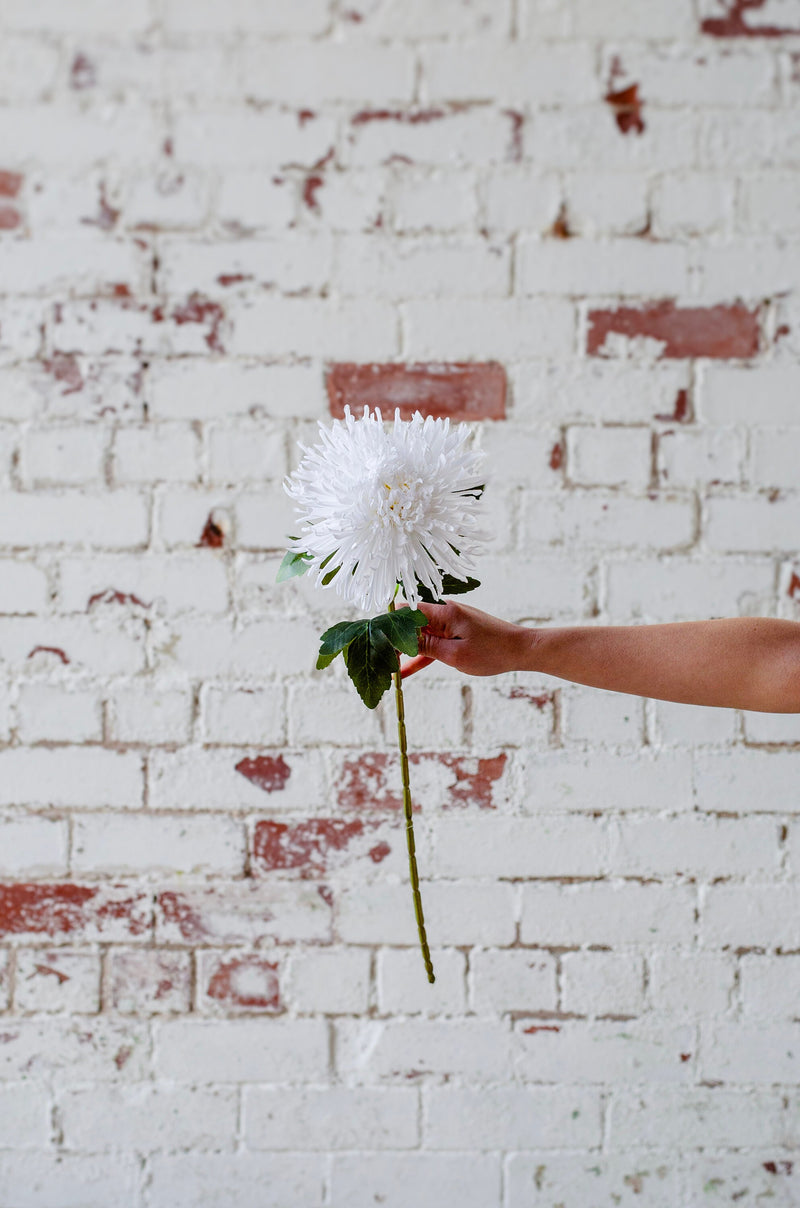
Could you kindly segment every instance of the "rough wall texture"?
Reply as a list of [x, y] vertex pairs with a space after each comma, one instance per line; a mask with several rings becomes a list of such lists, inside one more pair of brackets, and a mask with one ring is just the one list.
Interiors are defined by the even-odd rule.
[[475, 603], [529, 624], [655, 621], [742, 614], [800, 618], [800, 2], [787, 0], [0, 0], [0, 724], [0, 1205], [5, 1208], [617, 1208], [800, 1203], [800, 717], [685, 708], [520, 676], [472, 682], [432, 669], [407, 684], [423, 893], [439, 980], [429, 988], [417, 949], [407, 880], [391, 705], [368, 714], [338, 670], [313, 672], [317, 633], [344, 613], [302, 584], [273, 585], [291, 515], [279, 483], [319, 417], [364, 398], [480, 420], [494, 470], [487, 501], [496, 535]]

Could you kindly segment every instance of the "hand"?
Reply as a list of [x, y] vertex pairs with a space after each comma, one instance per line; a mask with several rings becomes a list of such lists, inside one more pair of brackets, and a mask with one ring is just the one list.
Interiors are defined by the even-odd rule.
[[428, 617], [428, 623], [419, 633], [419, 654], [400, 666], [403, 678], [438, 660], [466, 674], [486, 676], [525, 668], [528, 664], [526, 657], [536, 639], [536, 631], [504, 621], [470, 606], [448, 601], [441, 604], [418, 603], [417, 608]]

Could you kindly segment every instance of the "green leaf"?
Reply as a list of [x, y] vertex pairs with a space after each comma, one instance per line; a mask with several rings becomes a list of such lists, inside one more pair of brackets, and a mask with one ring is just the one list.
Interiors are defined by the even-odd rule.
[[334, 578], [341, 568], [341, 565], [339, 565], [322, 577], [322, 586], [327, 586]]
[[394, 648], [411, 657], [418, 654], [419, 648], [417, 631], [428, 623], [424, 613], [408, 608], [404, 608], [399, 610], [381, 615], [371, 621], [372, 627], [385, 635]]
[[[480, 581], [470, 577], [462, 581], [446, 573], [443, 577], [442, 595], [456, 595], [468, 592], [480, 586]], [[437, 602], [430, 590], [418, 580], [417, 589], [422, 601], [428, 603], [433, 603]]]
[[282, 582], [303, 574], [309, 569], [308, 564], [313, 558], [307, 553], [288, 550], [283, 559], [277, 575], [276, 582]]
[[320, 640], [321, 644], [317, 664], [317, 669], [323, 669], [329, 665], [341, 651], [343, 651], [356, 636], [367, 629], [369, 623], [366, 619], [353, 622], [341, 622], [331, 627], [322, 634]]
[[384, 633], [371, 622], [366, 622], [367, 628], [350, 642], [344, 652], [345, 664], [360, 696], [369, 709], [375, 708], [386, 690], [391, 686], [392, 674], [398, 670], [398, 656], [393, 646]]
[[464, 488], [457, 492], [458, 493], [465, 496], [471, 496], [476, 499], [480, 499], [485, 490], [485, 484], [481, 484], [468, 488]]

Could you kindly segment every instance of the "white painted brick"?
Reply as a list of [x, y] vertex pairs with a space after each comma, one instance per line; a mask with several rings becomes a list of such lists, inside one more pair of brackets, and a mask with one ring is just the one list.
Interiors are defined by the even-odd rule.
[[[11, 294], [30, 294], [69, 290], [92, 294], [99, 293], [116, 283], [137, 284], [139, 277], [139, 260], [136, 248], [122, 242], [101, 242], [88, 239], [75, 239], [71, 244], [63, 238], [46, 240], [28, 241], [4, 241], [0, 246], [0, 270], [6, 291]], [[2, 129], [2, 119], [0, 115], [0, 133]]]
[[[163, 489], [155, 506], [155, 527], [162, 544], [168, 547], [197, 547], [209, 517], [223, 533], [223, 544], [230, 544], [233, 533], [232, 508], [232, 493], [224, 490], [193, 489], [177, 487]], [[209, 550], [209, 560], [215, 556]]]
[[[202, 225], [209, 210], [209, 182], [203, 174], [189, 171], [162, 170], [162, 171], [133, 179], [124, 201], [123, 211], [126, 224], [136, 230], [196, 228]], [[206, 73], [208, 68], [208, 60], [204, 59], [203, 65]]]
[[797, 145], [797, 132], [791, 124], [775, 124], [770, 119], [769, 109], [758, 107], [735, 110], [709, 107], [702, 115], [698, 138], [699, 155], [703, 163], [713, 168], [741, 170], [751, 170], [762, 166], [780, 170], [789, 167], [796, 157]]
[[800, 891], [797, 886], [789, 884], [743, 885], [713, 885], [708, 889], [700, 913], [700, 933], [704, 943], [727, 948], [754, 946], [797, 948], [796, 918]]
[[323, 175], [318, 172], [307, 178], [314, 182], [321, 178], [322, 184], [313, 188], [312, 194], [317, 206], [317, 211], [309, 204], [308, 196], [304, 195], [305, 208], [302, 215], [308, 223], [316, 222], [331, 230], [348, 231], [374, 231], [382, 226], [387, 213], [386, 204], [389, 177], [386, 169], [381, 166], [360, 171], [351, 169], [329, 172]]
[[698, 752], [695, 758], [694, 778], [697, 806], [702, 810], [712, 812], [796, 812], [796, 798], [794, 781], [797, 759], [792, 752], [770, 752], [748, 750], [720, 753]]
[[262, 421], [257, 423], [232, 426], [213, 425], [208, 431], [207, 438], [209, 470], [209, 481], [232, 486], [249, 479], [280, 479], [286, 472], [286, 456], [283, 430], [278, 425]]
[[17, 708], [19, 737], [27, 744], [45, 741], [82, 743], [102, 741], [102, 704], [100, 696], [96, 691], [71, 691], [60, 686], [36, 683], [21, 686]]
[[287, 1203], [301, 1203], [311, 1208], [321, 1208], [324, 1176], [328, 1167], [324, 1156], [313, 1158], [308, 1155], [264, 1155], [242, 1152], [233, 1154], [183, 1154], [175, 1155], [155, 1154], [151, 1160], [151, 1173], [148, 1193], [153, 1208], [192, 1208], [206, 1196], [222, 1208], [248, 1208], [252, 1201], [253, 1188], [258, 1186], [260, 1208], [280, 1208]]
[[366, 120], [355, 118], [345, 142], [344, 160], [348, 166], [371, 167], [402, 157], [414, 163], [442, 166], [495, 164], [506, 159], [513, 137], [513, 124], [508, 114], [493, 108], [478, 106], [465, 109], [455, 106], [450, 109], [436, 108], [421, 111], [423, 118], [413, 121], [399, 111], [396, 117], [390, 113], [389, 120], [383, 120], [380, 109], [378, 120], [373, 120], [366, 114]]
[[505, 295], [509, 292], [510, 262], [508, 250], [501, 245], [482, 242], [443, 242], [439, 240], [390, 240], [377, 235], [372, 237], [358, 236], [341, 236], [338, 246], [335, 284], [343, 296], [372, 295], [383, 298], [398, 298], [428, 296], [457, 297]]
[[800, 1031], [800, 1022], [763, 1021], [758, 1024], [720, 1021], [713, 1027], [704, 1023], [701, 1041], [701, 1068], [704, 1080], [762, 1083], [795, 1083], [799, 1058], [797, 1042]]
[[776, 229], [787, 232], [796, 232], [800, 227], [800, 201], [791, 176], [774, 173], [765, 173], [741, 182], [741, 204], [742, 220], [748, 230], [766, 234], [772, 234]]
[[[476, 180], [473, 173], [464, 171], [408, 170], [395, 176], [390, 186], [391, 203], [395, 229], [401, 232], [417, 232], [429, 230], [452, 230], [475, 225], [477, 214]], [[327, 196], [324, 206], [328, 215]]]
[[602, 819], [562, 815], [520, 819], [488, 817], [437, 820], [435, 832], [436, 848], [431, 864], [433, 875], [445, 877], [540, 877], [599, 876], [609, 870], [608, 838], [606, 825]]
[[[1, 1064], [4, 1082], [30, 1078], [33, 1084], [61, 1087], [74, 1081], [75, 1069], [80, 1065], [82, 1079], [85, 1083], [119, 1081], [123, 1066], [125, 1079], [144, 1078], [148, 1065], [146, 1054], [148, 1042], [145, 1026], [135, 1021], [120, 1021], [100, 1016], [92, 1020], [88, 1028], [86, 1018], [17, 1019], [5, 1045]], [[61, 1203], [67, 1200], [56, 1192], [54, 1197], [41, 1203]], [[75, 1208], [81, 1208], [85, 1199], [75, 1199]], [[9, 1185], [9, 1181], [3, 1178], [4, 1195]], [[119, 1191], [109, 1193], [104, 1203], [114, 1196]]]
[[143, 31], [151, 19], [151, 6], [149, 0], [134, 0], [117, 21], [101, 0], [67, 0], [66, 4], [55, 0], [40, 0], [33, 6], [24, 4], [21, 0], [8, 0], [4, 9], [4, 24], [14, 30], [74, 33], [97, 33], [100, 29], [118, 36]]
[[[779, 248], [773, 241], [741, 239], [725, 247], [710, 243], [697, 250], [694, 257], [702, 299], [717, 303], [720, 297], [741, 298], [757, 305], [763, 297], [774, 293], [791, 291], [797, 276], [800, 259], [795, 248]], [[762, 423], [766, 417], [759, 407], [759, 418]]]
[[6, 1196], [11, 1197], [10, 1202], [25, 1203], [31, 1208], [47, 1208], [56, 1203], [62, 1208], [105, 1208], [117, 1197], [123, 1196], [131, 1203], [137, 1195], [140, 1179], [140, 1162], [134, 1155], [120, 1154], [91, 1156], [54, 1154], [51, 1150], [44, 1148], [27, 1152], [7, 1152], [0, 1156], [0, 1179]]
[[262, 689], [239, 689], [210, 686], [201, 695], [202, 728], [205, 741], [212, 744], [248, 744], [279, 745], [285, 739], [286, 713], [284, 691], [280, 685], [270, 685]]
[[232, 304], [234, 327], [229, 349], [235, 354], [279, 357], [291, 354], [299, 357], [318, 356], [348, 360], [390, 358], [398, 351], [398, 320], [394, 308], [387, 304], [358, 301], [333, 302], [329, 300], [264, 298]]
[[580, 885], [559, 885], [537, 884], [523, 886], [521, 936], [523, 943], [562, 945], [640, 943], [690, 941], [693, 930], [694, 893], [690, 887], [597, 882]]
[[651, 474], [651, 441], [650, 430], [643, 428], [571, 426], [567, 430], [567, 471], [570, 479], [580, 485], [624, 486], [633, 489], [644, 489], [649, 485]]
[[794, 487], [798, 484], [797, 467], [797, 458], [800, 453], [800, 434], [797, 429], [769, 428], [757, 428], [751, 432], [751, 480], [756, 487]]
[[709, 951], [695, 952], [659, 950], [648, 959], [648, 998], [656, 1010], [679, 1017], [707, 1018], [724, 1012], [730, 1004], [735, 972], [731, 959]]
[[698, 116], [690, 110], [648, 109], [646, 113], [646, 137], [621, 137], [608, 106], [595, 105], [560, 107], [539, 110], [526, 136], [526, 154], [544, 171], [555, 169], [640, 172], [649, 168], [661, 172], [671, 172], [692, 167], [695, 159], [694, 150], [697, 141]]
[[616, 874], [628, 876], [661, 876], [678, 875], [706, 880], [718, 876], [745, 875], [749, 873], [776, 874], [779, 866], [778, 828], [773, 818], [732, 819], [686, 814], [671, 818], [628, 819], [620, 822], [613, 832], [611, 862]]
[[0, 803], [17, 805], [137, 808], [141, 804], [142, 776], [141, 761], [139, 755], [97, 748], [64, 747], [55, 749], [11, 748], [0, 753]]
[[330, 1202], [333, 1208], [368, 1208], [376, 1202], [391, 1208], [400, 1208], [411, 1199], [418, 1208], [435, 1208], [450, 1199], [468, 1208], [499, 1201], [501, 1173], [498, 1156], [491, 1154], [448, 1155], [422, 1153], [394, 1155], [337, 1155], [332, 1162], [332, 1198]]
[[158, 650], [159, 666], [166, 670], [179, 670], [191, 676], [230, 679], [272, 678], [276, 675], [310, 672], [314, 667], [319, 647], [319, 627], [302, 620], [291, 622], [284, 620], [255, 620], [235, 629], [229, 620], [197, 621], [186, 619], [177, 631], [165, 636], [164, 645]]
[[785, 714], [753, 712], [743, 711], [744, 731], [746, 742], [757, 744], [800, 744], [800, 714]]
[[[655, 622], [670, 622], [731, 615], [763, 615], [769, 608], [774, 590], [774, 564], [765, 558], [734, 559], [706, 558], [696, 561], [678, 557], [668, 557], [657, 560], [643, 558], [619, 560], [612, 558], [607, 562], [607, 608], [615, 622], [639, 619]], [[702, 711], [697, 711], [698, 722], [703, 715]]]
[[16, 1009], [26, 1012], [53, 1012], [73, 1014], [96, 1014], [100, 1006], [100, 957], [98, 952], [59, 950], [49, 951], [37, 950], [20, 950], [17, 957], [15, 1003]]
[[428, 49], [423, 60], [423, 79], [427, 100], [478, 100], [503, 101], [509, 104], [552, 105], [588, 102], [595, 98], [597, 89], [594, 58], [590, 44], [577, 42], [571, 45], [532, 45], [528, 43], [503, 43], [489, 54], [484, 40], [440, 45]]
[[685, 250], [676, 244], [642, 242], [634, 248], [617, 240], [599, 243], [584, 239], [536, 240], [525, 238], [519, 242], [518, 261], [518, 291], [523, 294], [602, 294], [650, 296], [680, 294], [686, 290], [688, 268]]
[[139, 428], [123, 428], [118, 431], [114, 440], [112, 465], [115, 482], [122, 485], [131, 483], [150, 482], [166, 479], [185, 482], [196, 481], [198, 474], [198, 443], [196, 434], [187, 426], [163, 424]]
[[641, 1014], [644, 1005], [643, 972], [642, 957], [636, 954], [594, 951], [565, 953], [561, 959], [561, 1007], [564, 1012], [591, 1016], [622, 1015], [633, 1016]]
[[528, 492], [522, 503], [522, 543], [525, 550], [544, 545], [594, 548], [598, 545], [612, 547], [674, 549], [688, 546], [693, 542], [696, 524], [694, 501], [682, 496], [662, 494], [627, 496], [600, 489], [586, 489], [566, 494]]
[[624, 58], [625, 78], [644, 80], [646, 104], [714, 107], [726, 105], [741, 106], [744, 94], [753, 105], [768, 104], [776, 99], [776, 70], [772, 55], [752, 52], [738, 53], [728, 45], [723, 45], [718, 53], [709, 50], [707, 43], [699, 50], [669, 43], [644, 50], [634, 46], [626, 47]]
[[463, 1014], [466, 1008], [466, 960], [463, 953], [439, 949], [435, 952], [435, 988], [431, 987], [418, 951], [387, 949], [379, 953], [376, 978], [379, 1010], [390, 1015], [404, 1015], [417, 1013], [454, 1015]]
[[578, 686], [569, 686], [562, 692], [564, 736], [568, 741], [596, 744], [635, 747], [641, 746], [644, 732], [643, 701], [628, 694], [610, 692]]
[[577, 37], [674, 38], [694, 34], [694, 14], [689, 0], [678, 0], [677, 4], [669, 0], [655, 0], [644, 13], [634, 0], [568, 0], [568, 8], [572, 15], [571, 33]]
[[[12, 366], [21, 359], [35, 356], [42, 346], [42, 328], [47, 310], [43, 300], [8, 297], [0, 301], [0, 316], [2, 323], [0, 330], [0, 363]], [[3, 401], [3, 415], [8, 418], [25, 418], [32, 412], [41, 408], [41, 402], [34, 401], [30, 384], [30, 374], [13, 368], [3, 374], [3, 384], [12, 383], [9, 397]]]
[[5, 492], [0, 493], [0, 543], [10, 547], [69, 546], [85, 546], [116, 549], [133, 548], [147, 544], [148, 516], [147, 500], [138, 492], [126, 491], [86, 492], [76, 489], [52, 494], [45, 493]]
[[110, 1007], [122, 1014], [136, 1015], [186, 1013], [191, 1009], [192, 987], [191, 956], [187, 953], [145, 948], [127, 950], [115, 948], [109, 953], [107, 991]]
[[335, 1087], [317, 1088], [284, 1088], [248, 1087], [244, 1095], [245, 1135], [247, 1145], [254, 1149], [326, 1149], [330, 1150], [397, 1149], [415, 1148], [418, 1141], [418, 1092], [412, 1088], [392, 1088], [380, 1089]]
[[444, 0], [432, 6], [421, 0], [410, 0], [406, 4], [396, 0], [390, 2], [371, 6], [372, 11], [368, 10], [366, 33], [386, 37], [405, 38], [466, 37], [477, 34], [485, 35], [506, 35], [509, 25], [510, 6], [506, 0], [494, 3], [489, 0], [478, 0], [473, 4], [466, 6], [456, 0]]
[[570, 234], [593, 238], [598, 235], [635, 235], [646, 228], [648, 216], [646, 177], [630, 172], [604, 173], [599, 171], [587, 173], [575, 172], [568, 175], [565, 182], [566, 216]]
[[[436, 750], [463, 745], [462, 715], [463, 711], [462, 685], [457, 676], [453, 675], [454, 682], [438, 682], [430, 678], [420, 677], [404, 682], [407, 737], [409, 750]], [[394, 693], [386, 693], [376, 712], [383, 719], [384, 733], [393, 738], [397, 728]], [[363, 714], [356, 732], [360, 734], [364, 719]]]
[[779, 1159], [775, 1164], [773, 1175], [771, 1161], [765, 1166], [761, 1153], [732, 1153], [723, 1158], [713, 1157], [704, 1151], [691, 1155], [687, 1165], [685, 1183], [689, 1194], [705, 1198], [704, 1188], [709, 1187], [731, 1198], [751, 1194], [783, 1204], [790, 1208], [792, 1199], [797, 1198], [797, 1181], [796, 1168]]
[[564, 1204], [577, 1207], [590, 1203], [612, 1203], [636, 1208], [638, 1196], [647, 1195], [648, 1208], [672, 1208], [680, 1200], [681, 1190], [679, 1161], [660, 1152], [657, 1166], [650, 1153], [632, 1150], [629, 1145], [624, 1155], [607, 1157], [596, 1153], [563, 1155], [545, 1151], [512, 1154], [507, 1162], [506, 1177], [510, 1205], [523, 1205], [532, 1185], [543, 1191], [549, 1198], [560, 1197]]
[[622, 366], [600, 360], [584, 364], [553, 364], [539, 365], [528, 363], [512, 368], [511, 377], [513, 388], [515, 417], [524, 422], [553, 422], [553, 399], [558, 398], [558, 418], [562, 423], [576, 422], [648, 423], [659, 413], [673, 414], [677, 393], [688, 385], [685, 367], [679, 364], [655, 364], [646, 369], [626, 363]]
[[0, 1090], [0, 1119], [6, 1149], [47, 1149], [50, 1141], [50, 1097], [48, 1089], [25, 1081], [17, 1083], [6, 1083]]
[[564, 300], [489, 300], [466, 299], [458, 300], [409, 302], [403, 306], [406, 329], [406, 353], [412, 357], [514, 359], [518, 357], [570, 355], [574, 340], [574, 315], [571, 305]]
[[700, 431], [668, 430], [658, 436], [657, 469], [659, 482], [667, 487], [689, 487], [723, 483], [734, 484], [741, 482], [744, 453], [744, 441], [740, 432], [727, 429]]
[[209, 33], [228, 35], [235, 31], [275, 36], [298, 35], [316, 35], [324, 32], [328, 24], [328, 6], [325, 0], [300, 0], [289, 10], [275, 0], [233, 0], [223, 15], [214, 0], [167, 0], [164, 15], [167, 28], [175, 32], [194, 33]]
[[622, 1083], [639, 1082], [665, 1084], [690, 1081], [691, 1064], [681, 1059], [681, 1053], [692, 1052], [695, 1041], [695, 1029], [689, 1025], [655, 1023], [640, 1020], [618, 1021], [595, 1020], [591, 1021], [565, 1021], [551, 1029], [519, 1022], [515, 1032], [515, 1068], [521, 1080], [554, 1083]]
[[5, 741], [10, 741], [12, 736], [12, 731], [14, 719], [13, 713], [14, 697], [14, 692], [10, 685], [0, 686], [0, 740]]
[[204, 750], [189, 747], [177, 752], [155, 750], [150, 758], [149, 803], [152, 809], [195, 811], [206, 809], [233, 809], [244, 808], [283, 812], [316, 810], [326, 802], [330, 808], [330, 794], [325, 790], [322, 762], [318, 751], [287, 752], [288, 777], [277, 784], [267, 776], [263, 787], [236, 770], [237, 766], [248, 759], [241, 747]]
[[[160, 944], [207, 944], [224, 946], [270, 942], [289, 943], [294, 941], [331, 943], [331, 910], [329, 902], [318, 892], [318, 885], [305, 882], [276, 882], [270, 886], [268, 912], [265, 908], [263, 884], [249, 880], [226, 882], [219, 884], [177, 882], [173, 887], [168, 885], [159, 895], [156, 917], [156, 938]], [[317, 986], [317, 991], [322, 993], [324, 988]]]
[[599, 1145], [601, 1136], [600, 1101], [596, 1092], [562, 1087], [521, 1087], [477, 1088], [431, 1087], [426, 1097], [425, 1142], [432, 1149], [492, 1149], [508, 1147], [512, 1149], [549, 1148], [593, 1148]]
[[610, 1107], [610, 1145], [614, 1151], [627, 1149], [633, 1132], [643, 1145], [657, 1149], [669, 1148], [684, 1152], [694, 1149], [700, 1137], [707, 1148], [766, 1146], [774, 1145], [782, 1130], [783, 1116], [779, 1094], [773, 1091], [698, 1087], [659, 1087], [657, 1091], [644, 1087], [634, 1090], [620, 1089], [615, 1091]]
[[238, 548], [261, 550], [268, 549], [286, 550], [289, 535], [297, 530], [297, 512], [293, 503], [285, 493], [282, 481], [274, 481], [258, 492], [244, 495], [237, 500], [234, 513], [236, 526]]
[[525, 794], [520, 804], [522, 814], [535, 816], [544, 811], [624, 812], [645, 810], [649, 812], [688, 810], [692, 808], [692, 763], [688, 752], [669, 751], [639, 754], [596, 751], [591, 755], [555, 752], [519, 753]]
[[115, 688], [110, 697], [109, 728], [112, 739], [117, 742], [154, 745], [185, 742], [189, 740], [191, 728], [191, 696], [186, 690], [170, 688], [155, 681], [141, 680]]
[[64, 875], [67, 867], [67, 823], [63, 820], [48, 819], [39, 817], [10, 816], [0, 819], [0, 872], [4, 877], [35, 876], [49, 875], [54, 876]]
[[63, 669], [68, 665], [74, 671], [105, 675], [135, 673], [144, 666], [144, 629], [129, 619], [125, 630], [117, 624], [110, 625], [99, 616], [71, 617], [6, 617], [0, 621], [0, 656], [17, 675], [37, 677], [42, 672], [67, 674]]
[[47, 45], [25, 37], [14, 36], [6, 27], [0, 54], [0, 92], [6, 101], [32, 101], [44, 99], [44, 95], [52, 89], [56, 81], [60, 57], [57, 45]]
[[790, 425], [798, 422], [797, 398], [800, 391], [800, 369], [793, 364], [759, 366], [751, 369], [721, 364], [706, 366], [699, 380], [697, 406], [702, 419], [708, 424], [759, 424]]
[[75, 818], [73, 834], [73, 867], [80, 872], [104, 872], [111, 875], [162, 872], [174, 869], [187, 873], [238, 873], [242, 868], [244, 856], [244, 839], [241, 826], [235, 820], [223, 817], [178, 818], [137, 814], [130, 816], [79, 816]]
[[328, 1072], [328, 1031], [324, 1020], [270, 1020], [266, 1025], [261, 1019], [228, 1021], [197, 1021], [191, 1020], [157, 1021], [154, 1027], [155, 1069], [160, 1076], [180, 1083], [225, 1082], [280, 1082], [291, 1079], [318, 1082]]
[[692, 705], [674, 702], [655, 701], [655, 730], [659, 744], [680, 745], [724, 744], [735, 740], [737, 727], [736, 710]]
[[164, 364], [153, 377], [151, 384], [152, 415], [159, 418], [210, 419], [227, 421], [238, 415], [315, 418], [321, 413], [322, 391], [318, 371], [304, 366], [277, 366], [249, 365], [225, 361], [210, 363], [188, 360]]
[[282, 991], [287, 1002], [295, 1010], [302, 1013], [322, 1012], [329, 1014], [361, 1014], [368, 1009], [370, 993], [370, 954], [369, 949], [336, 947], [326, 949], [308, 946], [294, 950], [292, 954]]
[[733, 181], [723, 176], [702, 175], [694, 173], [669, 174], [655, 185], [652, 201], [654, 227], [660, 235], [677, 239], [706, 234], [717, 229], [730, 229], [733, 219], [734, 200]]
[[244, 46], [241, 78], [247, 95], [260, 99], [298, 105], [301, 109], [329, 101], [365, 102], [374, 105], [395, 102], [411, 102], [414, 89], [414, 59], [411, 46], [368, 41], [348, 43], [298, 42], [287, 44], [278, 42], [252, 41]]
[[67, 612], [82, 612], [90, 607], [98, 612], [122, 606], [113, 597], [114, 592], [136, 599], [128, 601], [132, 606], [172, 615], [188, 612], [223, 613], [228, 607], [227, 577], [224, 566], [211, 550], [205, 551], [167, 556], [150, 554], [132, 558], [128, 556], [97, 556], [91, 559], [67, 558], [61, 562], [60, 601], [62, 609]]
[[562, 195], [560, 181], [555, 174], [549, 175], [533, 169], [528, 165], [499, 166], [488, 173], [482, 187], [486, 219], [491, 230], [512, 231], [519, 229], [543, 232], [551, 227], [558, 213]]
[[276, 168], [284, 164], [312, 164], [322, 158], [335, 143], [335, 123], [332, 117], [318, 117], [309, 121], [301, 121], [296, 113], [270, 110], [259, 112], [255, 109], [227, 108], [186, 111], [177, 117], [175, 123], [175, 153], [178, 160], [203, 168], [229, 168], [264, 167], [264, 147], [269, 147], [269, 160]]
[[800, 961], [797, 954], [784, 956], [744, 955], [739, 962], [739, 986], [744, 1014], [758, 1018], [774, 1016], [790, 1019], [796, 1016], [798, 999], [800, 995]]
[[505, 747], [526, 746], [537, 747], [548, 746], [554, 727], [553, 704], [552, 694], [541, 684], [531, 684], [527, 677], [506, 674], [497, 684], [497, 679], [487, 682], [479, 681], [470, 687], [473, 732], [480, 734], [495, 732], [502, 735]]
[[287, 713], [289, 721], [289, 740], [292, 745], [300, 747], [313, 747], [319, 744], [350, 746], [373, 745], [380, 742], [380, 728], [374, 711], [365, 712], [363, 704], [350, 679], [344, 684], [326, 683], [323, 690], [320, 683], [298, 685], [290, 687]]
[[[163, 1148], [165, 1135], [169, 1137], [170, 1148], [215, 1149], [232, 1150], [236, 1131], [237, 1102], [235, 1090], [225, 1088], [183, 1087], [179, 1088], [157, 1087], [145, 1082], [119, 1087], [94, 1087], [69, 1090], [59, 1100], [59, 1110], [66, 1147], [70, 1149], [127, 1148], [145, 1152]], [[111, 1133], [104, 1129], [104, 1122], [112, 1117], [120, 1123]]]
[[555, 1014], [557, 1002], [556, 959], [550, 953], [516, 948], [509, 950], [476, 950], [470, 958], [471, 1005], [478, 1014], [506, 1013], [513, 1011], [536, 1011]]
[[277, 289], [287, 293], [305, 291], [317, 292], [329, 282], [331, 270], [331, 247], [329, 238], [316, 234], [284, 237], [272, 240], [252, 240], [240, 238], [234, 241], [213, 243], [173, 239], [163, 245], [158, 278], [167, 294], [179, 297], [195, 292], [216, 295], [241, 285]]
[[[41, 399], [35, 384], [35, 378], [29, 369], [2, 368], [0, 372], [0, 417], [5, 420], [21, 420], [33, 418], [40, 409]], [[38, 341], [33, 342], [31, 349], [26, 349], [23, 342], [25, 338], [19, 330], [10, 336], [17, 354], [23, 355], [28, 351], [35, 352]], [[4, 356], [3, 348], [7, 341], [7, 312], [2, 309], [2, 328], [0, 328], [0, 363]], [[32, 329], [28, 338], [34, 337]], [[17, 315], [17, 327], [21, 316]]]
[[260, 229], [285, 229], [293, 222], [296, 213], [297, 201], [294, 183], [290, 178], [272, 171], [250, 170], [226, 172], [221, 182], [217, 202], [217, 213], [222, 224], [233, 233], [242, 230], [250, 231]]
[[44, 429], [28, 429], [22, 449], [23, 473], [27, 485], [35, 486], [86, 483], [97, 485], [102, 481], [107, 434], [102, 427], [58, 427]]
[[[440, 944], [462, 947], [475, 944], [500, 946], [513, 943], [516, 894], [513, 885], [464, 880], [450, 883], [426, 880], [427, 868], [426, 852], [418, 835], [417, 856], [426, 929], [436, 964], [435, 945]], [[338, 937], [346, 943], [378, 943], [397, 944], [417, 948], [417, 935], [411, 892], [407, 883], [393, 884], [382, 881], [378, 884], [343, 890], [336, 899], [336, 928]]]
[[510, 1071], [511, 1039], [504, 1024], [497, 1021], [411, 1019], [407, 1021], [340, 1020], [335, 1025], [338, 1072], [347, 1079], [362, 1080], [368, 1084], [385, 1080], [405, 1080], [412, 1070], [476, 1081], [500, 1081], [508, 1078]]

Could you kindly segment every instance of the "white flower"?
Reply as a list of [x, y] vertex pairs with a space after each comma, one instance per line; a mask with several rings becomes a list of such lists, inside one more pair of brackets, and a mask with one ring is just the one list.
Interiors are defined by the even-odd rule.
[[319, 583], [339, 567], [329, 582], [347, 601], [368, 612], [385, 611], [399, 582], [407, 602], [413, 606], [419, 599], [417, 579], [438, 599], [442, 597], [442, 572], [464, 580], [472, 568], [472, 558], [485, 540], [477, 519], [482, 452], [469, 448], [470, 428], [464, 423], [451, 428], [449, 419], [424, 418], [417, 411], [410, 421], [402, 421], [396, 411], [393, 428], [385, 429], [379, 409], [357, 420], [346, 406], [344, 420], [335, 420], [329, 429], [320, 423], [321, 443], [310, 448], [300, 445], [305, 456], [283, 486], [293, 500], [302, 524], [292, 548], [310, 555], [309, 568]]

